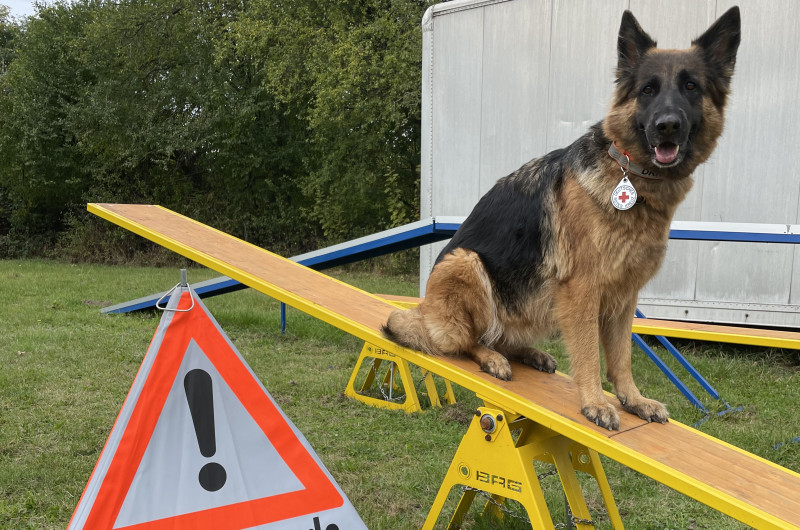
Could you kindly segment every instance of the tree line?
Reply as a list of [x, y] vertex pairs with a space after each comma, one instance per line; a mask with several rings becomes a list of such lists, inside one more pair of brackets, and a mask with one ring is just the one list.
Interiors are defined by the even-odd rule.
[[421, 59], [421, 19], [429, 0], [78, 0], [37, 5], [36, 16], [17, 21], [0, 5], [0, 258], [55, 253], [76, 259], [125, 260], [141, 248], [138, 240], [85, 213], [85, 202], [128, 202], [160, 204], [265, 247], [292, 254], [415, 220], [418, 214]]

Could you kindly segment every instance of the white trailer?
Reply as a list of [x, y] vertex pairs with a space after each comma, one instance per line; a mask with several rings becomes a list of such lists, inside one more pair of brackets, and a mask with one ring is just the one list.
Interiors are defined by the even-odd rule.
[[[613, 90], [617, 33], [623, 9], [631, 9], [645, 30], [664, 48], [685, 48], [731, 5], [741, 5], [742, 35], [724, 132], [713, 157], [696, 171], [694, 189], [678, 210], [677, 222], [765, 223], [795, 231], [800, 223], [800, 175], [797, 171], [800, 148], [800, 107], [797, 96], [800, 78], [799, 23], [796, 0], [674, 0], [659, 2], [643, 0], [460, 0], [431, 6], [423, 20], [421, 217], [466, 216], [481, 196], [499, 179], [532, 158], [571, 143], [606, 114]], [[786, 327], [800, 327], [800, 246], [788, 244], [671, 240], [663, 268], [640, 294], [639, 307], [648, 317]], [[421, 292], [443, 243], [422, 247], [420, 264]]]

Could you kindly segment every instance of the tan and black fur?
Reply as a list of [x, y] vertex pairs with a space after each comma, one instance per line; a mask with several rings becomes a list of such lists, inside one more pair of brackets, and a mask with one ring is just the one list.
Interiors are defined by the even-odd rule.
[[[425, 300], [415, 309], [392, 312], [383, 330], [386, 336], [407, 347], [436, 355], [466, 355], [485, 371], [501, 379], [512, 379], [509, 358], [552, 373], [557, 366], [552, 356], [533, 347], [534, 342], [559, 329], [571, 358], [572, 374], [579, 389], [583, 415], [608, 429], [618, 429], [620, 417], [602, 393], [599, 350], [605, 354], [607, 374], [624, 409], [647, 420], [668, 421], [666, 406], [641, 395], [631, 375], [631, 327], [639, 289], [656, 273], [664, 257], [672, 215], [692, 185], [691, 173], [710, 156], [723, 129], [723, 117], [740, 38], [739, 8], [733, 7], [685, 50], [659, 50], [629, 11], [624, 13], [619, 33], [616, 87], [609, 115], [570, 146], [531, 161], [502, 179], [482, 198], [438, 258], [428, 282]], [[621, 165], [607, 153], [612, 141], [651, 176], [628, 175], [640, 198], [630, 210], [615, 210], [609, 198], [622, 177]]]

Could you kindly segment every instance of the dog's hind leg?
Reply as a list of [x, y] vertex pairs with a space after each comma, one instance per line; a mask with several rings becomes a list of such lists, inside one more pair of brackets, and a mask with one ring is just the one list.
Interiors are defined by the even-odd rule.
[[434, 268], [428, 281], [428, 294], [416, 310], [393, 312], [383, 330], [388, 338], [431, 354], [470, 358], [484, 371], [500, 379], [511, 380], [511, 366], [503, 355], [486, 347], [479, 341], [493, 325], [494, 319], [491, 285], [479, 256], [474, 252], [458, 248], [446, 256]]
[[465, 356], [477, 363], [482, 370], [500, 379], [511, 380], [512, 372], [508, 360], [501, 354], [485, 346], [480, 340], [494, 324], [494, 318], [491, 285], [478, 255], [474, 252], [458, 248], [446, 256], [434, 268], [428, 281], [426, 298], [419, 307], [420, 322], [424, 324], [428, 352], [448, 356]]
[[668, 420], [669, 414], [665, 406], [659, 402], [642, 396], [633, 379], [631, 367], [631, 328], [636, 302], [635, 294], [624, 308], [609, 315], [602, 316], [600, 320], [600, 336], [606, 360], [608, 380], [613, 383], [617, 396], [625, 410], [636, 415], [648, 421], [657, 421], [663, 423]]
[[503, 340], [494, 346], [497, 350], [510, 360], [519, 362], [535, 368], [543, 372], [554, 373], [557, 367], [557, 361], [549, 354], [536, 348], [528, 346], [521, 346], [512, 344], [505, 340]]
[[512, 370], [507, 358], [503, 355], [478, 343], [463, 353], [480, 366], [482, 370], [497, 378], [508, 381], [512, 379]]

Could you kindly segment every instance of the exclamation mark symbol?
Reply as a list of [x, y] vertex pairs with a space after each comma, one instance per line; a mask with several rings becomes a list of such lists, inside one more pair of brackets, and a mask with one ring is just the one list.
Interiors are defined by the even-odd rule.
[[[184, 379], [185, 392], [201, 454], [208, 459], [216, 453], [216, 445], [212, 383], [211, 376], [205, 371], [201, 369], [194, 369], [187, 373]], [[204, 489], [211, 492], [217, 491], [224, 486], [226, 479], [226, 472], [223, 466], [213, 461], [203, 466], [199, 473], [199, 482]]]

